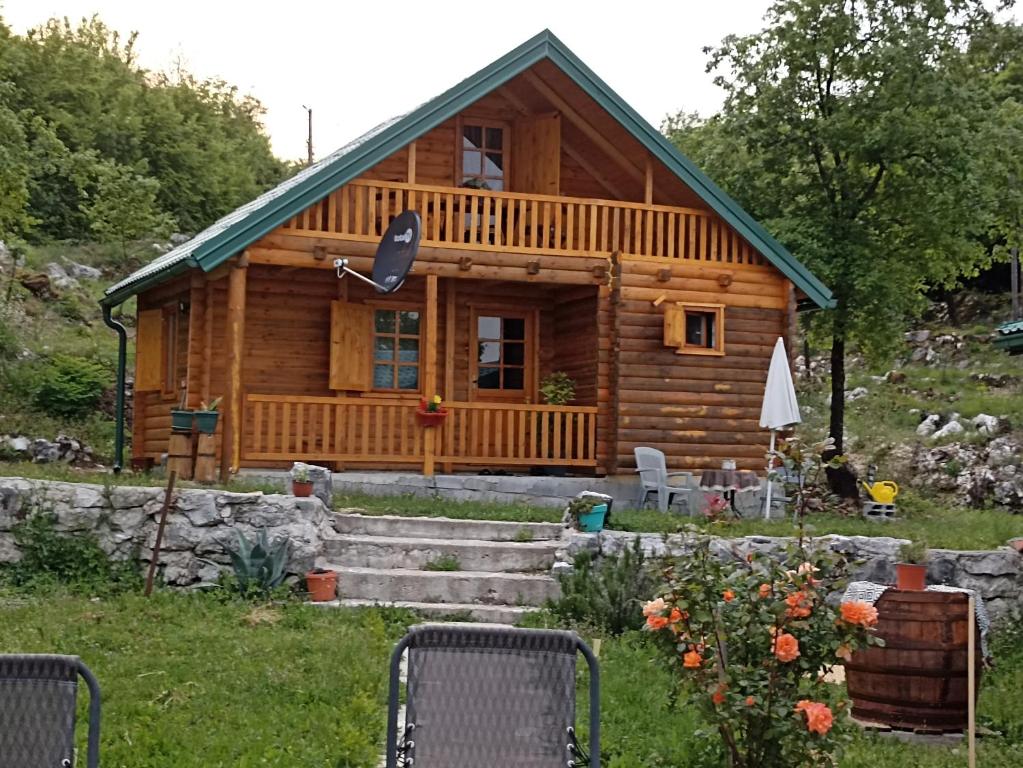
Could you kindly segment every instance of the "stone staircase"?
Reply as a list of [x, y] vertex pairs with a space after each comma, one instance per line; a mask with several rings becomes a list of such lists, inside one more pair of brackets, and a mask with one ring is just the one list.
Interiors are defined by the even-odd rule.
[[[412, 608], [430, 617], [464, 617], [479, 621], [514, 624], [526, 613], [557, 594], [558, 584], [549, 574], [563, 533], [562, 525], [549, 523], [518, 523], [338, 513], [334, 518], [335, 535], [324, 540], [318, 566], [338, 571], [338, 599], [334, 605], [349, 606], [384, 604]], [[458, 570], [431, 570], [430, 565], [443, 561], [458, 565]]]

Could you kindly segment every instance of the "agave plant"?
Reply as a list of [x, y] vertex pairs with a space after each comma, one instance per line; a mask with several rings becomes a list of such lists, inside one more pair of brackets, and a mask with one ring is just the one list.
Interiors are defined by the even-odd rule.
[[251, 542], [241, 531], [236, 531], [238, 538], [238, 550], [229, 552], [240, 592], [244, 596], [251, 594], [268, 594], [284, 581], [289, 542], [286, 536], [270, 543], [265, 529], [260, 529], [255, 542]]

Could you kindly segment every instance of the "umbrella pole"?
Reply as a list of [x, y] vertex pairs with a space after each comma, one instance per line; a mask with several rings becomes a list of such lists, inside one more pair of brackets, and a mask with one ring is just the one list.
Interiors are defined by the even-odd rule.
[[772, 495], [773, 485], [770, 475], [773, 469], [773, 465], [776, 433], [772, 428], [771, 433], [767, 473], [767, 488], [765, 496], [764, 520], [770, 519], [770, 508]]

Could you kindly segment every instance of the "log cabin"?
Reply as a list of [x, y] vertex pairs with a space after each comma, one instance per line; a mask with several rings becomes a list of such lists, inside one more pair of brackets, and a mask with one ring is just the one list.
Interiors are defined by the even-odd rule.
[[[831, 306], [831, 293], [805, 267], [547, 30], [422, 106], [381, 125], [303, 170], [109, 288], [103, 300], [106, 320], [122, 335], [122, 378], [125, 330], [110, 318], [110, 310], [134, 295], [137, 305], [132, 455], [137, 462], [157, 460], [168, 451], [172, 407], [224, 398], [216, 434], [216, 457], [224, 474], [248, 467], [281, 467], [298, 460], [334, 466], [439, 472], [564, 467], [581, 475], [632, 472], [635, 446], [664, 450], [671, 469], [701, 470], [732, 457], [740, 468], [762, 468], [768, 439], [757, 420], [772, 346], [780, 335], [791, 344], [798, 310]], [[406, 209], [419, 212], [422, 240], [412, 272], [399, 291], [384, 296], [359, 280], [339, 279], [333, 260], [343, 256], [360, 274], [370, 274], [377, 244], [392, 218]], [[538, 389], [552, 372], [565, 372], [575, 384], [575, 399], [567, 404], [547, 404]], [[421, 400], [440, 394], [448, 414], [440, 426], [424, 427], [415, 418]]]

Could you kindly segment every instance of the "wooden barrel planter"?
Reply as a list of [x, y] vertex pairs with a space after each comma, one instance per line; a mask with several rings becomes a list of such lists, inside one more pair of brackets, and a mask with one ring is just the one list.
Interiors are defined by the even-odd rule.
[[[967, 726], [967, 622], [976, 618], [968, 615], [968, 598], [966, 594], [890, 589], [874, 604], [878, 611], [877, 635], [885, 640], [885, 647], [871, 647], [856, 652], [845, 666], [847, 687], [852, 703], [852, 714], [855, 718], [896, 728], [927, 732], [963, 731]], [[976, 669], [978, 692], [981, 670], [980, 633], [977, 629]]]

